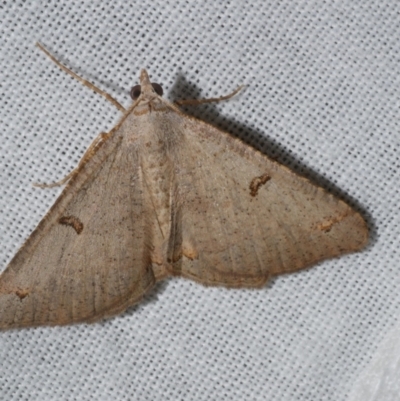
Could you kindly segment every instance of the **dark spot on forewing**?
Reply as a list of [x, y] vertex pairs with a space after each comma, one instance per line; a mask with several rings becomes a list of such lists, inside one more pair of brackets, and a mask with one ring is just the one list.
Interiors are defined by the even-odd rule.
[[15, 294], [19, 297], [21, 301], [27, 296], [28, 296], [29, 292], [27, 289], [23, 290], [24, 289], [19, 289], [15, 291]]
[[75, 230], [77, 234], [80, 234], [83, 230], [84, 226], [83, 224], [77, 217], [73, 216], [62, 216], [58, 221], [59, 224], [70, 226]]
[[253, 178], [251, 182], [249, 187], [251, 196], [255, 197], [258, 193], [259, 188], [272, 178], [266, 173], [258, 177]]
[[332, 228], [334, 225], [339, 223], [346, 218], [349, 214], [350, 213], [346, 212], [340, 215], [328, 217], [321, 221], [314, 224], [314, 228], [315, 228], [326, 233], [330, 232]]

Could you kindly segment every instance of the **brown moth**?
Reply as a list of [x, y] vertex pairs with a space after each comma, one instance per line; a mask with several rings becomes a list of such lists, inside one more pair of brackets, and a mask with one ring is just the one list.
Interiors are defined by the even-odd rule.
[[[133, 103], [127, 111], [114, 99], [64, 67], [39, 45], [60, 67], [111, 101], [124, 113], [120, 121], [109, 133], [100, 135], [89, 148], [76, 169], [56, 185], [69, 181], [59, 198], [0, 276], [0, 329], [45, 325], [60, 325], [78, 322], [91, 322], [120, 313], [143, 298], [158, 281], [170, 276], [182, 276], [206, 285], [233, 287], [261, 287], [274, 275], [296, 271], [322, 260], [361, 249], [367, 243], [368, 233], [366, 223], [360, 215], [345, 203], [236, 138], [206, 123], [184, 114], [176, 105], [162, 98], [162, 90], [159, 85], [150, 83], [147, 71], [141, 70], [139, 86], [132, 88]], [[225, 99], [221, 98], [186, 102], [191, 104]]]

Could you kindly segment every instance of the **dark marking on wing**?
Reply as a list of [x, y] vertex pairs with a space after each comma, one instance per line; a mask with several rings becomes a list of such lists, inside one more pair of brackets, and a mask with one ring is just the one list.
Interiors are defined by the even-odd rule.
[[315, 224], [314, 227], [318, 230], [328, 233], [332, 228], [334, 225], [340, 222], [346, 218], [349, 214], [350, 213], [344, 213], [344, 214], [337, 216], [331, 216], [320, 222]]
[[15, 294], [19, 297], [21, 301], [27, 296], [28, 296], [29, 292], [29, 290], [25, 289], [26, 290], [20, 289], [19, 289], [15, 291]]
[[73, 216], [62, 216], [58, 221], [59, 224], [70, 226], [75, 230], [77, 234], [80, 234], [83, 230], [84, 226], [83, 224], [77, 217]]
[[259, 187], [263, 185], [272, 178], [266, 173], [258, 177], [253, 178], [251, 182], [249, 187], [250, 191], [250, 195], [254, 197], [258, 194]]

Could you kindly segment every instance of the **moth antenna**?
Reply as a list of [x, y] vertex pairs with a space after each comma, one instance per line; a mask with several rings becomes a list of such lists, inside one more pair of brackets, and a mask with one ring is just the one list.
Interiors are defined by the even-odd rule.
[[32, 183], [32, 186], [40, 188], [51, 188], [64, 185], [72, 178], [77, 175], [84, 164], [93, 156], [96, 151], [111, 135], [111, 133], [100, 133], [95, 139], [86, 151], [82, 157], [77, 167], [68, 173], [65, 177], [58, 181], [49, 184], [43, 183], [38, 183], [36, 182]]
[[36, 42], [36, 46], [41, 50], [62, 70], [70, 75], [84, 85], [91, 89], [105, 98], [121, 111], [125, 112], [126, 110], [116, 99], [90, 82], [82, 78], [71, 70], [58, 61], [40, 42]]
[[175, 101], [175, 105], [176, 104], [180, 106], [193, 105], [198, 105], [207, 103], [218, 102], [230, 99], [243, 89], [246, 85], [240, 85], [238, 88], [231, 93], [227, 95], [216, 98], [200, 99], [191, 99]]

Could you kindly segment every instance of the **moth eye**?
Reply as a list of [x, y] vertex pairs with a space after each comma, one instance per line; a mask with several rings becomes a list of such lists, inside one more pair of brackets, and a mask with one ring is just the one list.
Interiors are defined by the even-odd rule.
[[162, 86], [157, 83], [152, 83], [152, 86], [156, 93], [160, 96], [164, 95], [163, 94], [163, 91]]
[[135, 86], [131, 88], [130, 95], [133, 100], [137, 100], [141, 93], [141, 85], [135, 85]]

